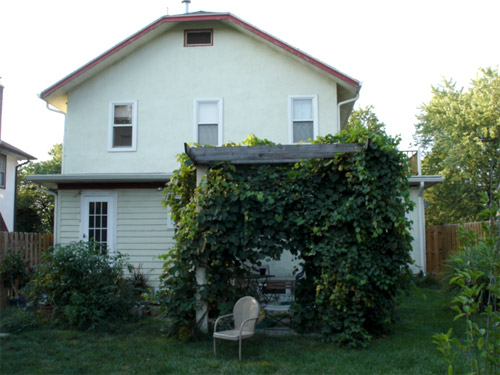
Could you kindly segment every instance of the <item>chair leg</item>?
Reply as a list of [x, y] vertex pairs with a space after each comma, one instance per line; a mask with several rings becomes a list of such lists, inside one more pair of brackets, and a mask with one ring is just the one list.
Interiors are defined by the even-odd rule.
[[213, 341], [214, 351], [214, 356], [216, 356], [216, 340], [214, 337]]
[[242, 341], [240, 336], [239, 341], [239, 359], [241, 362], [241, 349]]

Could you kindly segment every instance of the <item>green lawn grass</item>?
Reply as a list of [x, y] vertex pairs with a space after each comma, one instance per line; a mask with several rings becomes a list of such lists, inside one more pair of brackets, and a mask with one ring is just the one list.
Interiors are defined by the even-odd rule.
[[[413, 293], [402, 298], [398, 310], [398, 321], [392, 327], [392, 333], [373, 340], [367, 348], [354, 350], [323, 343], [317, 336], [276, 336], [260, 334], [243, 342], [243, 361], [238, 361], [238, 343], [218, 341], [218, 357], [213, 357], [212, 340], [208, 338], [193, 342], [179, 342], [168, 338], [161, 332], [162, 322], [151, 318], [127, 325], [115, 333], [89, 332], [43, 328], [12, 335], [0, 339], [0, 371], [1, 375], [14, 374], [197, 374], [201, 373], [224, 374], [445, 374], [447, 367], [432, 343], [432, 334], [447, 331], [450, 326], [458, 327], [458, 323], [453, 323], [453, 314], [438, 289], [416, 289]], [[464, 373], [464, 368], [460, 364], [455, 367], [456, 373]]]

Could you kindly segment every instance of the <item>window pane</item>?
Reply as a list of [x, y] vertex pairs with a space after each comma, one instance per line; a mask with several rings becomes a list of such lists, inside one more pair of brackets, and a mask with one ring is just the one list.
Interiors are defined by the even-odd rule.
[[219, 122], [218, 115], [218, 102], [198, 102], [198, 124], [216, 124]]
[[5, 179], [6, 173], [6, 156], [4, 155], [0, 155], [0, 187], [4, 188], [6, 183]]
[[313, 139], [314, 137], [313, 121], [294, 121], [293, 126], [293, 143], [297, 143], [301, 141], [308, 141], [308, 139]]
[[313, 119], [312, 108], [312, 99], [294, 99], [293, 102], [293, 120], [311, 120]]
[[113, 147], [117, 147], [132, 146], [132, 127], [124, 126], [126, 127], [114, 127], [113, 130]]
[[212, 44], [212, 32], [210, 31], [187, 31], [186, 34], [186, 44], [189, 45], [208, 45]]
[[108, 210], [108, 203], [106, 202], [102, 202], [102, 212], [100, 212], [104, 215], [106, 215]]
[[115, 105], [114, 108], [114, 124], [132, 124], [132, 104], [127, 104], [123, 105]]
[[214, 145], [214, 146], [218, 145], [218, 125], [216, 124], [209, 124], [205, 125], [199, 125], [198, 128], [198, 143], [201, 145]]

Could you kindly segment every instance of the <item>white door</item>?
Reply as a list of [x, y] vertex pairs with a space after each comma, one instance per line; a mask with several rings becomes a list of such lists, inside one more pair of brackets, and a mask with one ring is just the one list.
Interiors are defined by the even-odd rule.
[[116, 204], [116, 196], [112, 195], [82, 195], [82, 205], [81, 232], [80, 234], [81, 240], [88, 241], [92, 240], [100, 243], [104, 245], [112, 252], [115, 250], [115, 234], [116, 212], [115, 214]]

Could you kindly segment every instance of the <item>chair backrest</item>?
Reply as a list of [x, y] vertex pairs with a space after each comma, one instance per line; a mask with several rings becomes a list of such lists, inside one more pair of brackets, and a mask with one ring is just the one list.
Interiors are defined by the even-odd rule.
[[[258, 302], [255, 298], [249, 296], [245, 296], [238, 300], [234, 306], [233, 310], [233, 314], [235, 329], [240, 329], [241, 324], [247, 319], [258, 318], [260, 313], [260, 306]], [[243, 330], [247, 332], [254, 332], [256, 323], [256, 320], [249, 322], [245, 325]]]

